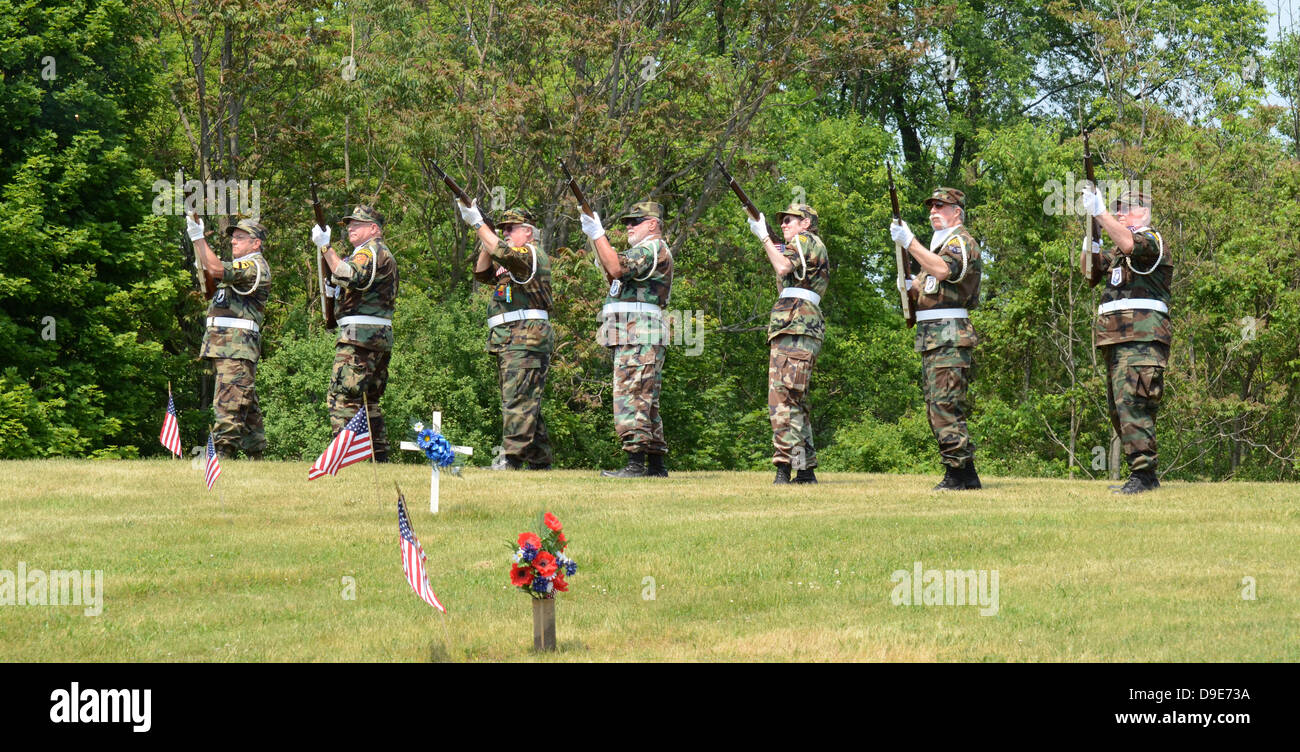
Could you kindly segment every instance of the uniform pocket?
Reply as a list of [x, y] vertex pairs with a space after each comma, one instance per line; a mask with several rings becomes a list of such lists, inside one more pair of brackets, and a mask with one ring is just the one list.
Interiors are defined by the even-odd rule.
[[1134, 366], [1137, 376], [1136, 381], [1135, 396], [1151, 403], [1159, 403], [1163, 395], [1163, 368], [1152, 366]]

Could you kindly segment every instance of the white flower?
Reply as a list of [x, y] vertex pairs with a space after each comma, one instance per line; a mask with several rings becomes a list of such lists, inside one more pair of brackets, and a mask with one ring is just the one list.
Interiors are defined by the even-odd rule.
[[414, 425], [414, 429], [417, 433], [423, 430], [424, 426], [422, 422], [416, 422]]

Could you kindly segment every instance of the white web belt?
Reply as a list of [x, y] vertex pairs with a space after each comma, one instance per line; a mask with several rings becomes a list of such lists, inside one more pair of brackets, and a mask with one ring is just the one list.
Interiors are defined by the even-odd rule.
[[1136, 298], [1112, 301], [1099, 305], [1098, 314], [1102, 315], [1123, 310], [1154, 310], [1168, 314], [1168, 307], [1165, 302], [1153, 299]]
[[822, 296], [811, 290], [795, 287], [786, 287], [781, 290], [780, 298], [798, 298], [812, 302], [815, 305], [819, 305]]
[[487, 323], [489, 328], [523, 320], [549, 320], [549, 314], [546, 310], [536, 309], [524, 309], [522, 310], [512, 311], [496, 315], [488, 318]]
[[956, 319], [969, 318], [969, 314], [966, 308], [944, 308], [940, 309], [933, 309], [921, 310], [916, 312], [916, 322], [926, 321], [945, 319]]
[[253, 321], [239, 318], [227, 317], [208, 317], [206, 320], [206, 327], [236, 328], [248, 330], [256, 333], [260, 331], [257, 323]]

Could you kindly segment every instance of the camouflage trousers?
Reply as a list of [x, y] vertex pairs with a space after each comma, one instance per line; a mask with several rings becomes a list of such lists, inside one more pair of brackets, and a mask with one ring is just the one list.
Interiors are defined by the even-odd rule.
[[552, 464], [553, 456], [541, 407], [549, 366], [549, 354], [529, 351], [505, 350], [497, 353], [502, 412], [502, 449], [504, 454], [526, 462], [537, 464]]
[[333, 434], [337, 434], [363, 405], [367, 404], [376, 461], [386, 461], [389, 449], [380, 402], [387, 384], [390, 352], [374, 350], [340, 342], [336, 347], [336, 353], [328, 395], [328, 406]]
[[821, 340], [804, 335], [780, 334], [770, 341], [768, 396], [769, 417], [773, 433], [773, 464], [786, 464], [796, 471], [817, 466], [808, 398], [810, 377], [822, 345]]
[[942, 463], [958, 469], [973, 460], [974, 444], [969, 435], [967, 424], [972, 408], [968, 392], [973, 376], [972, 348], [943, 346], [922, 353], [922, 384], [929, 422], [938, 444]]
[[214, 358], [215, 382], [213, 405], [215, 420], [213, 439], [216, 450], [226, 457], [233, 457], [240, 448], [249, 456], [258, 456], [264, 451], [266, 444], [262, 416], [255, 388], [256, 362], [244, 359], [226, 358]]
[[613, 385], [613, 405], [616, 432], [622, 442], [624, 452], [642, 452], [661, 455], [667, 453], [659, 407], [663, 367], [666, 351], [666, 345], [637, 344], [614, 346]]
[[1103, 346], [1107, 369], [1107, 398], [1111, 423], [1120, 439], [1123, 451], [1131, 470], [1155, 470], [1157, 466], [1158, 452], [1155, 430], [1157, 413], [1163, 394], [1163, 379], [1168, 357], [1168, 347], [1160, 342], [1142, 341]]

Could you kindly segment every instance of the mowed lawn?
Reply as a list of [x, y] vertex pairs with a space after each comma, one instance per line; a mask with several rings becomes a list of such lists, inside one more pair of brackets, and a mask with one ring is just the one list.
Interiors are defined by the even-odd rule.
[[[224, 504], [188, 460], [0, 462], [0, 570], [104, 570], [103, 613], [86, 617], [81, 606], [0, 606], [0, 661], [787, 661], [1264, 661], [1300, 659], [1300, 487], [1291, 484], [1167, 484], [1156, 494], [1114, 497], [1103, 482], [985, 477], [985, 491], [933, 494], [936, 477], [826, 474], [816, 487], [772, 487], [769, 473], [675, 472], [667, 480], [615, 481], [584, 471], [495, 473], [476, 468], [443, 480], [441, 514], [428, 513], [428, 468], [412, 465], [378, 467], [378, 495], [370, 465], [355, 465], [336, 477], [306, 482], [307, 463], [228, 462], [220, 481]], [[541, 658], [531, 652], [531, 599], [508, 585], [509, 542], [532, 525], [543, 506], [563, 520], [579, 570], [557, 602], [558, 652]], [[894, 606], [892, 572], [922, 568], [998, 572], [998, 613], [983, 617], [977, 605]], [[403, 578], [397, 540], [395, 481], [406, 493], [414, 528], [428, 553], [432, 586], [450, 610], [445, 620], [415, 596]]]

